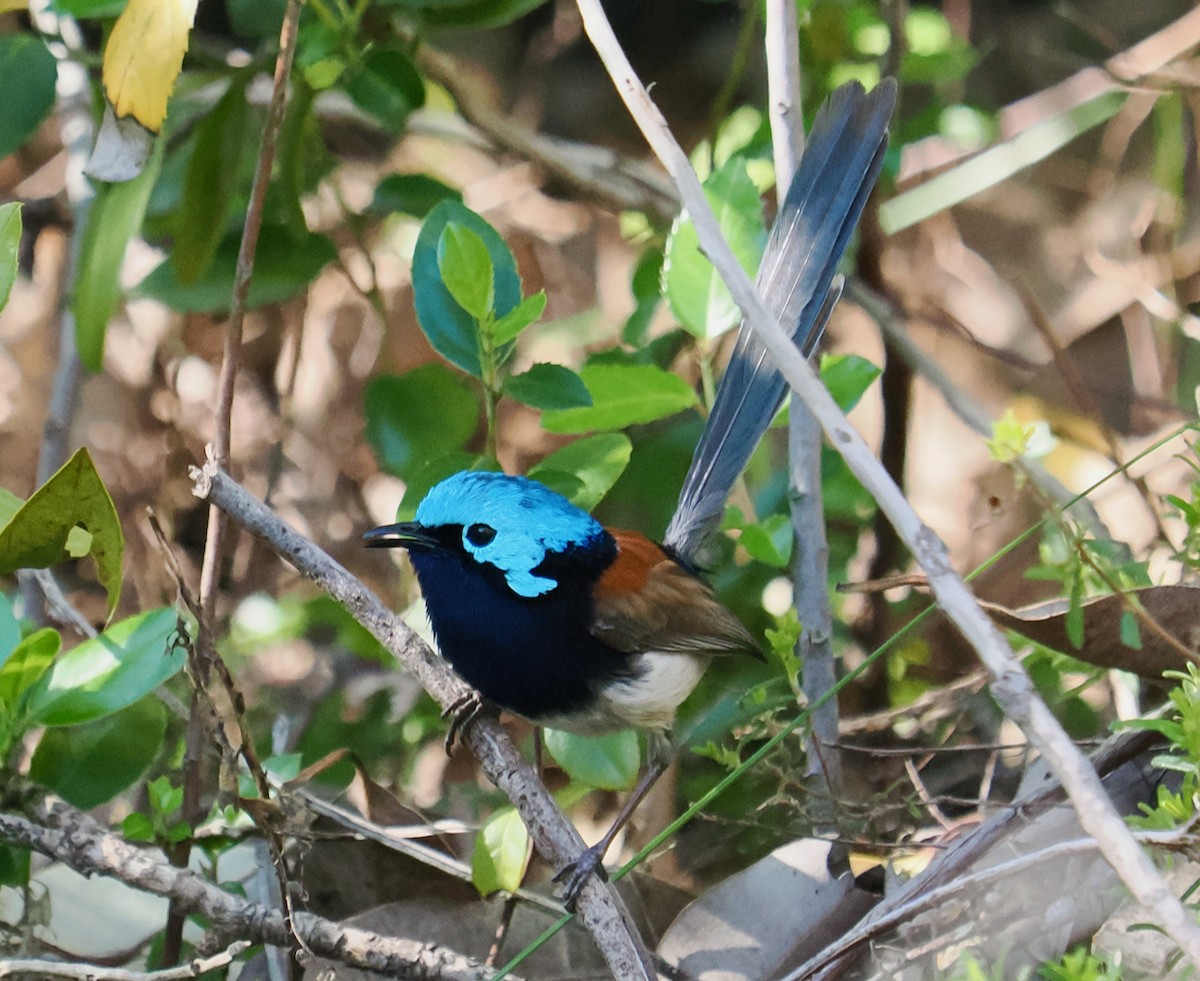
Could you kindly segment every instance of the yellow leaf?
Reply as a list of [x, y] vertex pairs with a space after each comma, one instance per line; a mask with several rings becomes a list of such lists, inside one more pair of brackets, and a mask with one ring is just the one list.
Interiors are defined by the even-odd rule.
[[102, 81], [105, 93], [118, 118], [131, 117], [151, 132], [158, 133], [166, 114], [167, 102], [181, 69], [198, 0], [130, 0], [114, 26], [104, 53]]

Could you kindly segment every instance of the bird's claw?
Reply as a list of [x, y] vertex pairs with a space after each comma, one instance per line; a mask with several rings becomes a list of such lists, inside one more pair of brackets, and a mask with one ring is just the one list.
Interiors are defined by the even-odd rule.
[[443, 718], [449, 717], [451, 721], [444, 742], [446, 756], [452, 756], [455, 743], [465, 729], [483, 710], [485, 705], [482, 695], [478, 691], [472, 690], [452, 701], [441, 713]]
[[604, 849], [599, 845], [595, 845], [583, 851], [578, 858], [566, 865], [554, 876], [553, 881], [564, 884], [562, 899], [563, 905], [568, 912], [574, 912], [578, 899], [590, 876], [594, 873], [606, 882], [609, 876], [602, 863]]

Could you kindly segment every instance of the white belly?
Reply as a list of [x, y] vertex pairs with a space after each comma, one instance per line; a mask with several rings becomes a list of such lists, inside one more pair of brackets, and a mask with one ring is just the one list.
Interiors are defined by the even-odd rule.
[[608, 683], [600, 692], [597, 704], [590, 713], [570, 717], [550, 716], [533, 720], [543, 725], [584, 735], [599, 735], [625, 728], [668, 730], [673, 725], [677, 707], [692, 691], [708, 666], [710, 658], [693, 654], [647, 652], [635, 656], [635, 677]]

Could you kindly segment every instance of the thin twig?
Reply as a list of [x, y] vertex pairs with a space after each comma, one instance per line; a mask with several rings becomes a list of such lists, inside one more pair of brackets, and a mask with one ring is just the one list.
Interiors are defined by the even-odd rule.
[[[229, 466], [234, 391], [240, 366], [243, 331], [250, 285], [253, 276], [255, 256], [277, 144], [287, 102], [287, 87], [295, 52], [302, 0], [289, 0], [282, 23], [272, 93], [253, 179], [236, 265], [230, 312], [226, 326], [215, 413], [215, 454], [225, 468]], [[191, 673], [194, 687], [207, 685], [210, 668], [219, 661], [215, 641], [217, 596], [225, 549], [225, 520], [221, 510], [210, 506], [199, 588], [200, 615]], [[198, 693], [194, 691], [185, 743], [182, 818], [193, 828], [201, 817], [201, 775], [204, 745], [208, 729]], [[174, 907], [170, 910], [163, 957], [169, 964], [179, 957], [183, 922]], [[244, 741], [241, 748], [265, 800], [270, 794], [260, 767], [255, 767], [252, 746]], [[186, 865], [191, 843], [185, 840], [172, 853], [172, 861]], [[284, 874], [278, 843], [268, 829], [280, 877]], [[280, 882], [285, 908], [290, 909], [287, 882]]]
[[993, 625], [949, 562], [946, 546], [931, 528], [924, 524], [874, 457], [859, 433], [850, 424], [759, 296], [723, 237], [693, 169], [630, 65], [612, 31], [599, 0], [577, 0], [586, 29], [634, 118], [676, 182], [706, 255], [714, 263], [736, 302], [795, 393], [809, 406], [847, 465], [880, 506], [927, 574], [939, 605], [979, 655], [994, 679], [990, 690], [1007, 715], [1020, 726], [1066, 789], [1084, 830], [1097, 839], [1101, 852], [1136, 898], [1143, 904], [1194, 965], [1200, 968], [1200, 927], [1180, 903], [1109, 801], [1094, 770], [1068, 737], [1040, 697], [1001, 632]]
[[[339, 602], [360, 624], [378, 639], [443, 707], [450, 706], [470, 691], [412, 630], [355, 577], [281, 519], [210, 461], [203, 469], [193, 468], [194, 494], [220, 508], [240, 526], [264, 540], [277, 554]], [[475, 753], [485, 774], [516, 806], [539, 853], [557, 868], [577, 858], [584, 845], [532, 768], [521, 757], [505, 732], [494, 719], [479, 715], [459, 737]], [[577, 914], [594, 939], [614, 976], [622, 978], [653, 978], [653, 963], [617, 893], [596, 877], [590, 878], [579, 898]]]
[[[814, 746], [835, 744], [838, 734], [838, 699], [825, 697], [837, 681], [832, 645], [832, 611], [828, 590], [828, 544], [825, 527], [821, 475], [822, 434], [814, 415], [796, 398], [789, 409], [788, 450], [791, 518], [794, 546], [792, 569], [794, 605], [802, 629], [794, 650], [803, 668], [803, 689], [809, 705], [813, 705], [810, 731]], [[768, 0], [766, 7], [766, 44], [769, 104], [776, 175], [776, 199], [781, 208], [799, 164], [804, 145], [798, 29], [795, 4], [789, 0]], [[836, 747], [827, 752], [814, 752], [808, 763], [809, 776], [823, 780], [832, 793], [841, 785], [841, 757]]]
[[29, 975], [41, 978], [63, 978], [69, 981], [184, 981], [228, 966], [251, 946], [250, 941], [240, 940], [222, 952], [205, 958], [197, 958], [186, 964], [162, 970], [142, 972], [106, 967], [88, 963], [70, 963], [28, 958], [0, 960], [0, 978]]

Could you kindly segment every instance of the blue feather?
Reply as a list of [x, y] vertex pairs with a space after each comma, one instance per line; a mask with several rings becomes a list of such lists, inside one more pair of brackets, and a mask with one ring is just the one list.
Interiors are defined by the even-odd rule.
[[[856, 82], [839, 88], [818, 113], [804, 153], [766, 247], [756, 283], [762, 298], [785, 326], [806, 358], [815, 348], [841, 287], [832, 285], [836, 269], [879, 172], [887, 142], [887, 127], [896, 97], [895, 83], [889, 78], [868, 94]], [[699, 548], [718, 523], [731, 489], [782, 402], [787, 386], [752, 330], [744, 323], [696, 451], [663, 543], [685, 562], [694, 562]]]
[[[419, 504], [415, 519], [425, 527], [462, 526], [462, 548], [478, 561], [500, 570], [514, 593], [529, 599], [554, 590], [559, 581], [542, 570], [548, 555], [555, 555], [601, 543], [609, 537], [599, 522], [560, 495], [531, 479], [498, 473], [469, 471], [456, 474], [437, 484]], [[481, 544], [470, 540], [468, 529], [481, 524], [496, 532], [491, 540]]]

